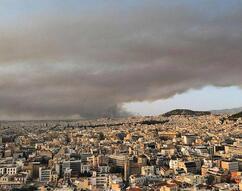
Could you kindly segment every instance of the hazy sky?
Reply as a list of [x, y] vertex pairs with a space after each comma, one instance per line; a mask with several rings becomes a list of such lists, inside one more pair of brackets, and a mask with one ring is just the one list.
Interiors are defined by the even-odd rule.
[[236, 0], [149, 0], [42, 0], [0, 0], [0, 119], [64, 118], [77, 117], [96, 117], [125, 115], [131, 112], [145, 115], [156, 114], [176, 108], [189, 108], [199, 110], [222, 109], [242, 106], [242, 0]]

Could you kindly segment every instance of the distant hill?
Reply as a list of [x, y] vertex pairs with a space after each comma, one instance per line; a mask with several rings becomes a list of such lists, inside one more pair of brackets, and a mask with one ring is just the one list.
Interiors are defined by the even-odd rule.
[[173, 116], [176, 115], [182, 115], [193, 116], [197, 116], [210, 115], [211, 113], [212, 112], [204, 111], [194, 111], [186, 109], [175, 109], [177, 110], [173, 110], [162, 115], [162, 116], [167, 117]]
[[240, 113], [237, 113], [233, 115], [232, 115], [228, 118], [231, 120], [237, 120], [238, 118], [242, 118], [242, 112], [238, 112]]
[[211, 113], [214, 114], [235, 114], [241, 112], [242, 112], [242, 107], [238, 107], [240, 108], [227, 109], [221, 110], [212, 110]]

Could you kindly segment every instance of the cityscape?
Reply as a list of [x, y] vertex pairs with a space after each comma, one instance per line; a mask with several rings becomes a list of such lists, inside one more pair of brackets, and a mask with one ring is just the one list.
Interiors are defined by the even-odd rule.
[[0, 191], [242, 191], [242, 0], [0, 0]]
[[208, 112], [197, 112], [189, 110], [175, 110], [159, 116], [136, 117], [120, 118], [121, 119], [101, 118], [96, 120], [46, 121], [2, 121], [0, 128], [1, 133], [0, 142], [0, 186], [1, 190], [39, 190], [43, 191], [47, 190], [66, 191], [70, 190], [103, 191], [120, 191], [125, 190], [130, 191], [149, 190], [153, 191], [200, 190], [242, 190], [242, 112], [234, 115], [218, 114], [212, 114]]

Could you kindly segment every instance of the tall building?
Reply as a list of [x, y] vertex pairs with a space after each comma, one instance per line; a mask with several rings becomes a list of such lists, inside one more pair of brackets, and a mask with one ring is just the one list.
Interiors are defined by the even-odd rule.
[[64, 161], [62, 164], [62, 172], [65, 172], [66, 169], [71, 169], [71, 176], [72, 176], [76, 177], [80, 175], [81, 171], [81, 160], [75, 160], [73, 161]]
[[41, 167], [39, 170], [39, 181], [42, 182], [47, 182], [51, 181], [51, 169], [46, 169]]

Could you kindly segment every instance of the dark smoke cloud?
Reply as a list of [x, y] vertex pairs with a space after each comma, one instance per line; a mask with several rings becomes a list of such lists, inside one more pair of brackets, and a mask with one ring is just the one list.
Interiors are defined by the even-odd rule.
[[242, 7], [240, 1], [234, 6], [222, 9], [217, 1], [217, 6], [200, 3], [204, 9], [200, 9], [196, 6], [188, 4], [176, 4], [164, 6], [154, 1], [145, 1], [142, 5], [124, 11], [116, 7], [113, 11], [109, 8], [97, 12], [69, 14], [61, 16], [54, 13], [47, 13], [29, 18], [25, 23], [8, 23], [8, 27], [0, 23], [0, 114], [1, 118], [44, 118], [73, 117], [78, 116], [91, 118], [95, 117], [128, 115], [122, 108], [122, 104], [127, 102], [159, 99], [166, 98], [193, 88], [200, 88], [207, 85], [223, 86], [242, 85]]

